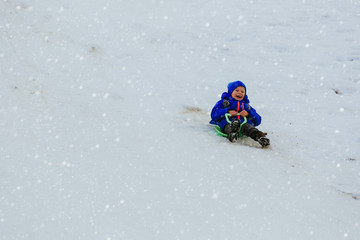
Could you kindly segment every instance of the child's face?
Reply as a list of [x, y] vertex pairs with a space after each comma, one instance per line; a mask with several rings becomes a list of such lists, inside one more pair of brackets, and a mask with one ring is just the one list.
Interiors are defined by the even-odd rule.
[[245, 98], [245, 88], [241, 86], [238, 87], [232, 92], [231, 97], [235, 99], [236, 100], [240, 101], [243, 100], [244, 96]]

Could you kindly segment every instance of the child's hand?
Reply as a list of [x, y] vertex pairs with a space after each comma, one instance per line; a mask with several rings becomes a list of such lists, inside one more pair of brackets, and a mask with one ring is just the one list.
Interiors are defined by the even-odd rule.
[[250, 114], [245, 110], [243, 110], [240, 112], [240, 116], [245, 117], [246, 117]]
[[237, 112], [233, 110], [229, 110], [228, 113], [233, 117], [237, 116], [238, 113]]
[[[246, 117], [250, 114], [245, 110], [243, 110], [240, 112], [240, 116], [245, 117]], [[237, 116], [238, 112], [237, 112], [233, 110], [229, 110], [228, 112], [232, 117]]]

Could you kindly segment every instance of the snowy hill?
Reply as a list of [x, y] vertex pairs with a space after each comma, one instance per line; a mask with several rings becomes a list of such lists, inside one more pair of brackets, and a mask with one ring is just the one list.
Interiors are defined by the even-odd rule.
[[[0, 4], [0, 82], [0, 124], [1, 128], [0, 163], [0, 240], [21, 239], [102, 239], [106, 240], [127, 239], [224, 239], [293, 239], [360, 240], [360, 117], [360, 2], [351, 0], [225, 1], [171, 1], [111, 0], [107, 1], [3, 0]], [[234, 143], [217, 136], [209, 123], [209, 113], [228, 83], [240, 79], [246, 84], [251, 104], [264, 119], [259, 129], [268, 132], [272, 147], [264, 149], [247, 138]]]

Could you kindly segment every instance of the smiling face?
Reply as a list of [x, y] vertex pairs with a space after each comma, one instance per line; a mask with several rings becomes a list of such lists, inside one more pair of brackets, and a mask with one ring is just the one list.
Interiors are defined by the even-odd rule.
[[243, 100], [243, 99], [245, 96], [246, 95], [245, 88], [241, 86], [237, 87], [231, 94], [231, 97], [235, 99], [236, 100], [240, 101]]

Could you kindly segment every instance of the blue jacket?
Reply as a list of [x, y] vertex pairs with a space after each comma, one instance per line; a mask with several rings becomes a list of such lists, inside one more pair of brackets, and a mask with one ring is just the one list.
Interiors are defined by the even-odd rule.
[[[210, 124], [215, 124], [219, 126], [222, 130], [226, 124], [229, 124], [226, 120], [225, 115], [230, 110], [236, 110], [238, 113], [245, 109], [249, 114], [247, 118], [247, 123], [252, 124], [250, 125], [256, 126], [260, 125], [261, 121], [261, 116], [257, 113], [255, 109], [250, 106], [247, 96], [242, 100], [238, 101], [231, 97], [231, 96], [228, 92], [224, 92], [221, 97], [221, 100], [218, 101], [213, 108], [211, 114], [211, 119]], [[242, 117], [239, 116], [235, 117], [230, 117], [229, 120], [232, 121], [237, 118], [242, 122], [245, 120]]]

